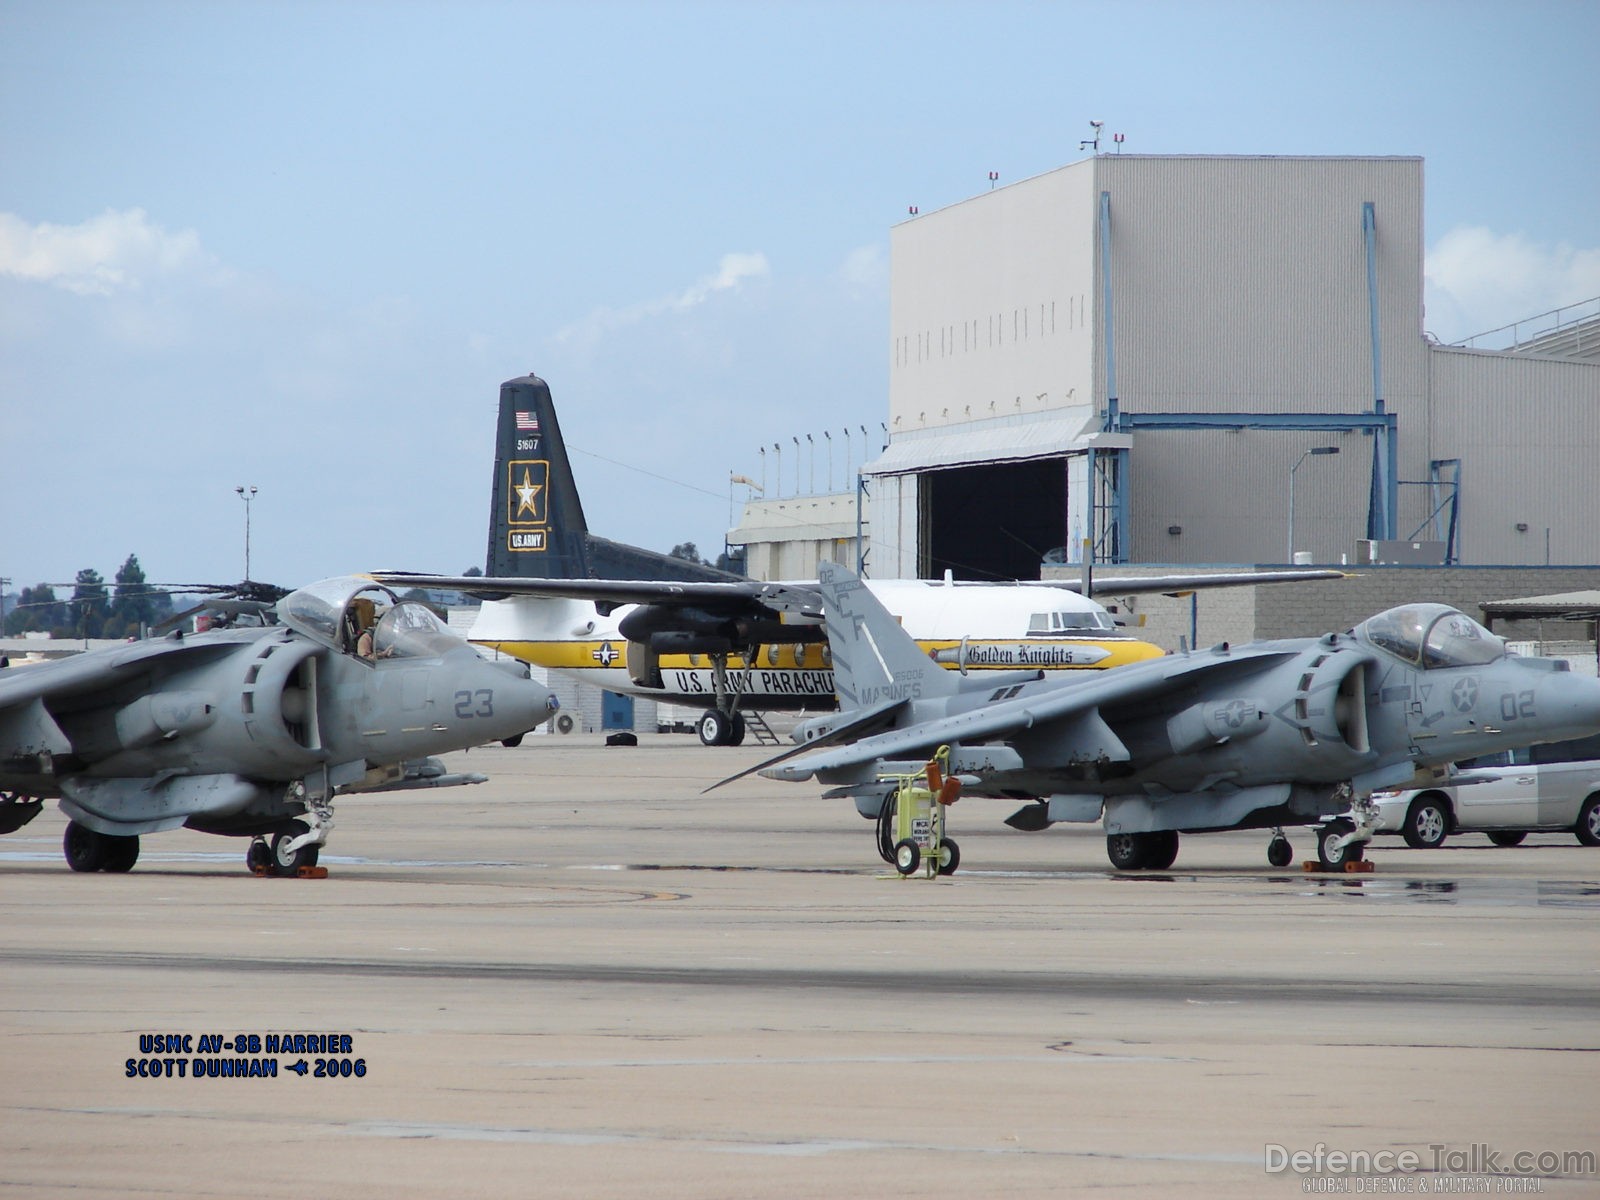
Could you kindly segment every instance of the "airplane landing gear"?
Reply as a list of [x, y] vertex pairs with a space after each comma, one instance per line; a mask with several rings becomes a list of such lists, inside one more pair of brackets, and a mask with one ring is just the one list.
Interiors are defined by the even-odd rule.
[[1273, 829], [1273, 834], [1267, 849], [1267, 858], [1270, 865], [1279, 868], [1288, 866], [1293, 860], [1293, 850], [1281, 828]]
[[68, 866], [75, 872], [97, 872], [125, 873], [133, 868], [139, 856], [140, 844], [138, 836], [121, 836], [102, 834], [75, 821], [69, 821], [63, 840], [63, 852]]
[[1119, 870], [1167, 870], [1176, 861], [1179, 845], [1179, 834], [1171, 830], [1142, 833], [1120, 833], [1107, 835], [1107, 852], [1112, 865]]
[[295, 876], [302, 867], [315, 867], [319, 856], [320, 843], [310, 841], [312, 834], [311, 826], [299, 820], [290, 823], [286, 830], [275, 835], [272, 841], [270, 853], [270, 866], [273, 873], [282, 876]]
[[729, 745], [734, 746], [742, 744], [746, 731], [744, 716], [736, 711], [729, 713], [717, 708], [707, 709], [697, 723], [696, 729], [702, 744], [709, 746]]
[[1357, 826], [1347, 819], [1339, 818], [1329, 822], [1320, 829], [1318, 835], [1318, 857], [1324, 868], [1339, 870], [1347, 863], [1360, 861], [1364, 858], [1365, 842], [1354, 838]]

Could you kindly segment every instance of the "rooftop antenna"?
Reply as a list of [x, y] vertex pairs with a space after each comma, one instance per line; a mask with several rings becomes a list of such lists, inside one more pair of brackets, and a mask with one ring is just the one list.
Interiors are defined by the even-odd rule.
[[1094, 131], [1092, 139], [1080, 140], [1080, 151], [1091, 147], [1094, 153], [1098, 155], [1101, 135], [1104, 122], [1092, 119], [1089, 123]]
[[987, 173], [991, 192], [993, 190], [999, 178], [999, 172], [992, 170]]
[[1114, 133], [1113, 138], [1116, 148], [1116, 153], [1120, 154], [1122, 151], [1122, 146], [1125, 140], [1125, 135], [1121, 133]]

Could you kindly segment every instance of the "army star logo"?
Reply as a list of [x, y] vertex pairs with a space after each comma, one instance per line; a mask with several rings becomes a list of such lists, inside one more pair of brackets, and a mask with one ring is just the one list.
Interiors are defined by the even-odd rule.
[[1476, 705], [1478, 698], [1478, 680], [1474, 677], [1467, 677], [1457, 681], [1453, 686], [1451, 692], [1452, 705], [1459, 712], [1470, 712]]
[[591, 657], [603, 667], [608, 668], [622, 656], [608, 640], [602, 643], [598, 649], [592, 652]]
[[538, 494], [543, 489], [543, 485], [532, 484], [530, 472], [525, 468], [522, 482], [514, 487], [518, 497], [518, 505], [516, 510], [515, 517], [520, 517], [525, 512], [533, 514], [537, 519], [538, 511], [536, 502]]

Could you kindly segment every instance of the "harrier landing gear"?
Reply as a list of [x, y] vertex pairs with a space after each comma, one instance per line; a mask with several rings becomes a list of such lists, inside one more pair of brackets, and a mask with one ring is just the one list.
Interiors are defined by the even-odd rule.
[[75, 872], [97, 872], [124, 873], [131, 870], [139, 856], [140, 844], [138, 836], [122, 836], [103, 834], [75, 821], [69, 821], [63, 840], [63, 852], [68, 866]]
[[253, 874], [292, 877], [302, 875], [317, 865], [321, 849], [333, 827], [332, 805], [327, 798], [311, 794], [301, 794], [308, 811], [303, 816], [287, 822], [269, 839], [263, 836], [253, 839], [246, 853], [246, 864]]
[[1179, 847], [1179, 833], [1169, 830], [1143, 833], [1120, 833], [1107, 835], [1108, 858], [1117, 870], [1167, 870], [1175, 861]]

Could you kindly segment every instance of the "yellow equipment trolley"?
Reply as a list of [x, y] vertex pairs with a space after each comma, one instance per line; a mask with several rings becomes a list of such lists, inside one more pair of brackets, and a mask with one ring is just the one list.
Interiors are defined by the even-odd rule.
[[919, 773], [900, 777], [884, 816], [892, 815], [893, 831], [890, 860], [901, 877], [920, 873], [926, 878], [953, 874], [960, 863], [959, 848], [955, 841], [945, 836], [946, 809], [960, 797], [961, 781], [948, 775], [949, 747], [943, 745]]

